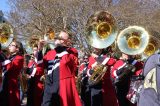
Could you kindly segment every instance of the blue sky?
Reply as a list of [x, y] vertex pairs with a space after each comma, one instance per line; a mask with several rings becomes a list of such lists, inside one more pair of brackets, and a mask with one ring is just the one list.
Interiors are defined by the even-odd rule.
[[0, 10], [3, 10], [1, 11], [6, 12], [10, 11], [10, 7], [8, 3], [7, 4], [7, 0], [0, 0]]

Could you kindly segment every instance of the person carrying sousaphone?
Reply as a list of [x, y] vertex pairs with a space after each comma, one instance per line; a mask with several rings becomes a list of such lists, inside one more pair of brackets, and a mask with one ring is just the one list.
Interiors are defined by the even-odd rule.
[[130, 80], [132, 75], [141, 73], [141, 72], [143, 68], [143, 62], [138, 60], [137, 60], [136, 56], [140, 54], [144, 51], [148, 44], [149, 40], [149, 35], [147, 31], [143, 28], [138, 26], [131, 26], [127, 28], [126, 28], [119, 33], [117, 40], [117, 44], [119, 48], [119, 49], [122, 53], [122, 54], [119, 60], [117, 61], [116, 62], [112, 68], [111, 73], [111, 75], [114, 80], [115, 88], [116, 88], [116, 92], [119, 103], [120, 106], [128, 106], [133, 105], [126, 97], [129, 90], [130, 84]]
[[[118, 106], [118, 104], [114, 87], [113, 86], [110, 77], [110, 70], [114, 63], [115, 63], [115, 59], [111, 56], [108, 54], [112, 54], [109, 50], [110, 47], [114, 42], [115, 41], [118, 34], [118, 31], [116, 26], [115, 19], [109, 12], [105, 11], [98, 11], [90, 17], [87, 23], [87, 29], [86, 38], [88, 39], [88, 43], [93, 47], [93, 49], [91, 53], [89, 58], [89, 62], [87, 74], [89, 78], [88, 77], [88, 82], [91, 93], [91, 106]], [[107, 51], [104, 52], [105, 48]]]
[[0, 46], [0, 105], [7, 105], [2, 103], [6, 103], [2, 101], [6, 101], [6, 97], [5, 99], [4, 96], [6, 93], [5, 94], [3, 87], [4, 89], [4, 78], [5, 80], [4, 72], [6, 69], [5, 65], [5, 61], [7, 58], [5, 54], [3, 52], [1, 48], [1, 43]]
[[[5, 59], [7, 59], [7, 56], [4, 54], [4, 52], [2, 51], [2, 49], [1, 49], [1, 44], [0, 44], [0, 73], [1, 73], [0, 77], [2, 78], [2, 74], [3, 72], [2, 71], [3, 71], [4, 61], [5, 61]], [[2, 84], [2, 79], [0, 79], [0, 84]], [[1, 88], [0, 88], [0, 91], [1, 91]], [[1, 86], [2, 87], [2, 86]]]
[[114, 80], [115, 88], [116, 88], [116, 92], [119, 103], [120, 106], [129, 106], [131, 105], [130, 101], [126, 98], [126, 96], [129, 90], [130, 80], [132, 75], [136, 75], [140, 73], [141, 72], [143, 67], [143, 63], [140, 61], [139, 61], [135, 58], [133, 58], [133, 56], [123, 53], [122, 53], [121, 57], [116, 62], [113, 66], [111, 70], [111, 75]]
[[[91, 92], [91, 106], [118, 106], [118, 104], [114, 87], [113, 87], [110, 77], [110, 70], [113, 65], [116, 61], [115, 59], [107, 55], [104, 55], [103, 50], [101, 49], [94, 48], [94, 54], [93, 52], [89, 58], [89, 62], [87, 76], [88, 74], [89, 79], [93, 76], [96, 71], [98, 72], [100, 70], [104, 70], [105, 66], [106, 68], [106, 70], [103, 77], [102, 75], [102, 78], [98, 79], [99, 81], [94, 84], [90, 84], [90, 82], [87, 83], [89, 83], [89, 87]], [[104, 66], [104, 68], [100, 69], [97, 68], [102, 66]], [[97, 73], [97, 74], [101, 74], [101, 72]], [[94, 76], [97, 77], [96, 75]]]
[[20, 103], [20, 97], [19, 84], [18, 80], [21, 70], [22, 72], [24, 59], [23, 55], [24, 51], [23, 52], [23, 47], [22, 43], [15, 40], [13, 40], [9, 46], [8, 48], [9, 50], [9, 54], [10, 52], [9, 58], [8, 58], [4, 61], [5, 69], [4, 73], [5, 79], [3, 87], [4, 87], [3, 90], [4, 93], [2, 95], [5, 99], [0, 100], [0, 103], [2, 103], [2, 106], [18, 106], [22, 105]]

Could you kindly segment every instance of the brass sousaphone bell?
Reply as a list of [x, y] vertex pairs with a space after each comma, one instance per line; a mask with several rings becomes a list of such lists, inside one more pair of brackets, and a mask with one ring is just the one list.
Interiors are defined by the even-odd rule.
[[89, 44], [93, 47], [101, 49], [105, 48], [111, 45], [115, 40], [117, 36], [118, 32], [115, 21], [115, 19], [109, 12], [105, 11], [100, 11], [92, 15], [89, 19], [87, 23], [86, 37], [88, 41]]
[[157, 38], [156, 38], [153, 36], [151, 36], [149, 40], [149, 42], [147, 46], [142, 54], [142, 58], [145, 59], [152, 55], [153, 54], [157, 52], [158, 52], [158, 48], [160, 47], [160, 42], [158, 42]]
[[128, 26], [130, 27], [123, 29], [125, 30], [122, 30], [118, 36], [117, 40], [117, 44], [121, 52], [125, 53], [129, 55], [135, 55], [140, 54], [144, 51], [147, 46], [149, 42], [149, 35], [147, 31], [143, 28], [138, 26]]
[[[117, 43], [118, 47], [120, 50], [122, 52], [129, 55], [137, 55], [143, 53], [143, 52], [147, 46], [149, 41], [149, 35], [147, 31], [143, 28], [138, 26], [128, 26], [130, 27], [126, 28], [120, 32], [119, 36], [118, 34]], [[122, 67], [123, 72], [116, 78], [114, 82], [115, 84], [119, 84], [123, 83], [123, 81], [127, 79], [130, 74], [131, 73], [135, 72], [136, 69], [134, 65], [129, 63], [126, 63], [124, 67]]]
[[[117, 27], [116, 26], [115, 19], [109, 12], [105, 11], [101, 11], [97, 12], [90, 17], [87, 24], [87, 32], [86, 37], [88, 41], [88, 42], [91, 46], [95, 48], [102, 49], [106, 48], [113, 44], [117, 37], [118, 33]], [[89, 77], [88, 81], [89, 85], [94, 85], [100, 82], [105, 74], [107, 70], [107, 67], [102, 63], [104, 62], [96, 60], [98, 64], [92, 69], [94, 70], [93, 74]]]
[[3, 49], [7, 48], [12, 41], [14, 37], [13, 32], [13, 30], [11, 26], [7, 23], [0, 23], [0, 41], [2, 48]]

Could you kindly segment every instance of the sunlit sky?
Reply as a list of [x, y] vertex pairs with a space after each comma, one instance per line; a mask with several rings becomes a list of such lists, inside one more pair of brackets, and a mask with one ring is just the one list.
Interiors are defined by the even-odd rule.
[[7, 4], [7, 0], [0, 0], [0, 10], [2, 10], [4, 12], [8, 12], [10, 9], [10, 7], [8, 3]]

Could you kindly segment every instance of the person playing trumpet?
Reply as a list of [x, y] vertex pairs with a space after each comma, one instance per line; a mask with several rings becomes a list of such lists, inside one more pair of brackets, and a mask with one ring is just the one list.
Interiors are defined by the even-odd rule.
[[61, 31], [58, 36], [58, 39], [55, 40], [55, 45], [56, 45], [55, 49], [48, 51], [43, 57], [42, 54], [41, 49], [42, 49], [45, 42], [44, 40], [40, 41], [39, 46], [39, 51], [37, 60], [39, 61], [39, 65], [42, 66], [47, 69], [47, 74], [45, 83], [45, 87], [44, 91], [43, 100], [42, 106], [53, 106], [51, 105], [60, 106], [82, 106], [81, 101], [79, 97], [78, 92], [76, 88], [75, 81], [75, 72], [77, 71], [78, 61], [78, 53], [76, 49], [72, 47], [71, 46], [71, 35], [66, 31]]

